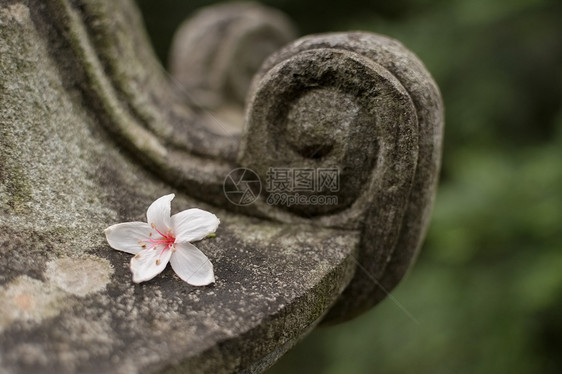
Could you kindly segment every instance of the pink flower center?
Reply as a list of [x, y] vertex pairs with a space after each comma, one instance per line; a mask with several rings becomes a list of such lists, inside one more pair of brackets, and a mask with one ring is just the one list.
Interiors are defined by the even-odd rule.
[[[140, 245], [141, 243], [142, 248], [146, 248], [147, 244], [144, 243], [151, 243], [149, 250], [162, 248], [158, 257], [156, 260], [156, 266], [160, 265], [161, 261], [161, 257], [164, 252], [170, 249], [175, 253], [175, 248], [174, 246], [176, 238], [170, 231], [166, 234], [159, 231], [153, 223], [151, 226], [161, 237], [157, 239], [152, 238], [152, 233], [149, 234], [148, 240], [139, 240]], [[140, 254], [135, 255], [140, 257]]]
[[175, 237], [170, 231], [166, 234], [164, 234], [157, 229], [153, 223], [152, 227], [156, 232], [162, 236], [161, 238], [157, 239], [152, 238], [152, 236], [150, 236], [148, 241], [153, 244], [152, 248], [150, 249], [156, 248], [160, 245], [164, 245], [164, 248], [163, 248], [161, 253], [173, 247], [173, 245], [175, 242]]

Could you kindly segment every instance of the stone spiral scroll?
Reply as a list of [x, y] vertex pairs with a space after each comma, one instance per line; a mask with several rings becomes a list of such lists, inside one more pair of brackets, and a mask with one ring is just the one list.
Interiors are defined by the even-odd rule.
[[176, 32], [170, 52], [170, 71], [176, 80], [197, 99], [198, 103], [208, 109], [217, 110], [223, 105], [234, 104], [238, 107], [243, 107], [250, 82], [265, 58], [278, 49], [296, 38], [295, 28], [287, 17], [279, 11], [253, 3], [238, 3], [234, 2], [211, 6], [200, 10], [181, 24]]
[[420, 61], [397, 41], [377, 34], [354, 32], [310, 36], [298, 40], [275, 54], [266, 61], [254, 80], [247, 111], [247, 123], [239, 155], [241, 164], [256, 171], [264, 181], [270, 167], [309, 168], [334, 168], [340, 171], [340, 187], [337, 193], [338, 205], [292, 205], [288, 210], [326, 226], [357, 228], [361, 229], [361, 242], [358, 259], [360, 270], [328, 316], [326, 321], [347, 319], [363, 311], [384, 298], [403, 276], [418, 250], [427, 226], [439, 169], [441, 136], [443, 123], [442, 104], [437, 86]]
[[[0, 298], [0, 373], [126, 373], [135, 372], [260, 373], [320, 322], [335, 323], [352, 318], [382, 300], [402, 278], [418, 253], [428, 222], [439, 171], [443, 120], [440, 92], [421, 62], [399, 42], [377, 34], [357, 32], [312, 35], [296, 40], [292, 23], [280, 12], [251, 3], [212, 6], [197, 13], [179, 29], [171, 51], [172, 73], [166, 72], [154, 56], [139, 12], [133, 0], [0, 0]], [[114, 223], [144, 220], [145, 209], [155, 198], [173, 192], [177, 209], [200, 207], [213, 212], [221, 221], [216, 237], [196, 243], [213, 262], [217, 283], [208, 287], [190, 287], [168, 271], [141, 286], [131, 282], [127, 256], [109, 248], [102, 231]], [[325, 193], [336, 198], [329, 204], [275, 204], [266, 183], [272, 169], [337, 171], [339, 186], [298, 192], [307, 199]], [[251, 204], [233, 204], [225, 192], [225, 179], [235, 170], [251, 170], [263, 186]]]

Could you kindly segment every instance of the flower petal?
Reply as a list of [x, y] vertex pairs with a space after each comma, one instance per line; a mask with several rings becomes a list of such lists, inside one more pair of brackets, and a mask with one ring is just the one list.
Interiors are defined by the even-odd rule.
[[163, 246], [160, 246], [153, 249], [146, 249], [138, 253], [131, 259], [130, 268], [133, 274], [133, 282], [138, 283], [150, 280], [163, 271], [169, 261], [173, 251], [169, 249], [162, 251]]
[[171, 218], [170, 220], [171, 208], [171, 200], [176, 196], [173, 194], [169, 194], [159, 198], [150, 205], [147, 211], [147, 221], [150, 226], [154, 225], [161, 233], [165, 234], [172, 229]]
[[135, 254], [143, 250], [142, 243], [141, 241], [148, 239], [151, 229], [147, 223], [141, 222], [130, 222], [128, 223], [122, 223], [110, 226], [104, 231], [108, 242], [111, 247], [117, 250], [123, 251], [128, 253]]
[[170, 263], [173, 269], [180, 278], [191, 285], [198, 286], [202, 286], [207, 285], [215, 281], [213, 266], [209, 259], [200, 250], [190, 243], [181, 243], [176, 245], [176, 251], [171, 255]]
[[176, 239], [176, 243], [183, 243], [201, 240], [211, 233], [215, 232], [220, 222], [218, 218], [212, 213], [196, 208], [194, 209], [189, 209], [176, 214], [171, 217], [174, 232]]

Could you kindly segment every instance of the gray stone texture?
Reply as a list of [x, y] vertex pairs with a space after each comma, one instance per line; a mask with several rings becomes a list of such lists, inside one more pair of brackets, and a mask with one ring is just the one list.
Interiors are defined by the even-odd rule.
[[[131, 0], [25, 0], [0, 0], [0, 299], [0, 373], [98, 373], [183, 372], [212, 373], [261, 372], [318, 323], [345, 320], [378, 302], [401, 279], [418, 249], [427, 223], [439, 167], [442, 113], [438, 90], [420, 62], [397, 42], [377, 35], [360, 33], [318, 35], [298, 40], [268, 59], [252, 81], [244, 128], [213, 123], [213, 117], [164, 72], [152, 53], [138, 12]], [[217, 283], [207, 287], [193, 287], [181, 281], [169, 268], [150, 282], [132, 284], [128, 254], [110, 249], [102, 231], [113, 223], [144, 220], [146, 209], [154, 199], [175, 191], [172, 213], [195, 206], [215, 213], [221, 221], [216, 237], [195, 243], [213, 261]], [[232, 206], [224, 196], [222, 183], [229, 171], [241, 165], [255, 169], [262, 178], [267, 167], [278, 165], [294, 167], [341, 167], [343, 184], [336, 207], [299, 206], [287, 209], [266, 204], [266, 196], [248, 207]], [[203, 87], [224, 106], [237, 108], [250, 78], [228, 70], [233, 83]], [[262, 36], [259, 26], [246, 37], [215, 47], [245, 58], [249, 55], [247, 43]], [[219, 8], [220, 19], [239, 19], [243, 13], [270, 11], [245, 5]], [[280, 23], [270, 22], [283, 38], [290, 38], [290, 25], [273, 11]]]

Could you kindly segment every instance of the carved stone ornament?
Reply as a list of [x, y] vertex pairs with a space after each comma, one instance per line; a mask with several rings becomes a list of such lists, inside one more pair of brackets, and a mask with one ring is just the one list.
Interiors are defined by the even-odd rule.
[[[151, 48], [138, 11], [132, 0], [0, 0], [0, 323], [0, 373], [85, 373], [186, 372], [209, 373], [262, 372], [318, 323], [337, 323], [354, 317], [381, 301], [401, 280], [415, 258], [427, 228], [439, 170], [443, 121], [442, 101], [436, 84], [416, 56], [395, 40], [377, 34], [357, 32], [312, 35], [296, 40], [294, 26], [282, 13], [256, 4], [225, 4], [202, 9], [179, 28], [172, 45], [170, 75], [159, 64]], [[146, 208], [155, 198], [173, 192], [178, 210], [197, 207], [213, 212], [222, 222], [214, 237], [196, 244], [213, 261], [216, 280], [212, 286], [194, 287], [183, 282], [169, 269], [150, 281], [139, 285], [132, 282], [127, 257], [109, 248], [102, 231], [116, 222], [143, 221]]]

